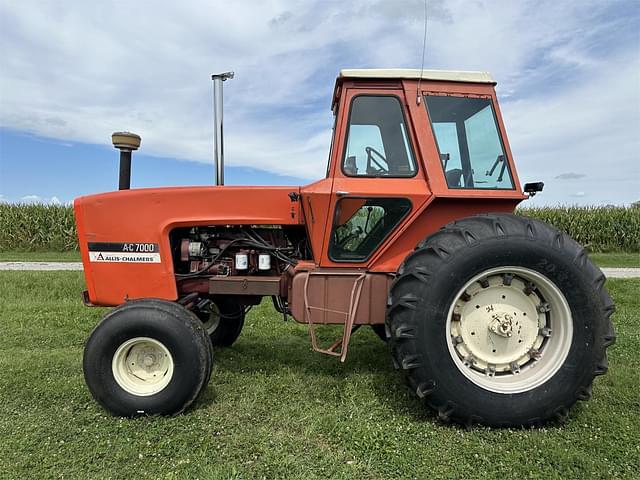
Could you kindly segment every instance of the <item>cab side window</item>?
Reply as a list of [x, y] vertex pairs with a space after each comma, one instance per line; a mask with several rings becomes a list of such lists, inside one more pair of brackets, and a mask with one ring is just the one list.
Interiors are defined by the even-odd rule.
[[416, 174], [416, 165], [406, 129], [406, 124], [399, 99], [394, 96], [375, 96], [359, 95], [352, 100], [348, 126], [346, 147], [342, 165], [342, 172], [348, 176], [383, 177], [410, 177]]

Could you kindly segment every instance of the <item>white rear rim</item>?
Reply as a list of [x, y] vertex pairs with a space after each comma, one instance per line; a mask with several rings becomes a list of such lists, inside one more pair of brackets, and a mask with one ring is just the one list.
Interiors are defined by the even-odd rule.
[[540, 273], [526, 268], [509, 266], [490, 269], [472, 278], [457, 294], [447, 316], [446, 333], [449, 352], [456, 366], [472, 382], [489, 391], [507, 394], [529, 391], [541, 385], [552, 377], [564, 363], [570, 349], [573, 333], [572, 315], [566, 298], [552, 281]]
[[125, 341], [116, 351], [112, 360], [112, 370], [115, 381], [124, 391], [137, 396], [150, 396], [163, 390], [172, 379], [174, 371], [174, 361], [169, 351], [163, 343], [148, 337], [137, 337]]

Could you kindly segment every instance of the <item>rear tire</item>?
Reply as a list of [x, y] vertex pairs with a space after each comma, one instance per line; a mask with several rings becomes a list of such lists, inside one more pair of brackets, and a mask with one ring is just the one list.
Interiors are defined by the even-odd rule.
[[500, 427], [530, 426], [567, 418], [570, 407], [577, 401], [589, 399], [594, 377], [607, 372], [606, 348], [615, 342], [615, 334], [609, 318], [615, 307], [604, 286], [605, 276], [589, 260], [584, 250], [574, 241], [554, 228], [540, 221], [508, 214], [493, 214], [466, 218], [449, 224], [419, 244], [403, 263], [392, 287], [387, 319], [394, 362], [403, 371], [412, 390], [438, 413], [439, 419], [468, 425], [474, 423]]
[[85, 380], [92, 395], [105, 409], [115, 415], [131, 417], [146, 414], [175, 415], [182, 412], [191, 405], [208, 383], [212, 365], [212, 351], [209, 339], [197, 318], [181, 306], [174, 303], [155, 299], [145, 299], [128, 302], [114, 309], [106, 315], [89, 336], [84, 350], [83, 367]]
[[198, 311], [194, 313], [199, 318], [210, 337], [212, 345], [218, 347], [225, 347], [230, 346], [236, 341], [240, 334], [244, 325], [245, 313], [243, 308], [237, 301], [229, 297], [215, 296], [211, 298], [213, 303], [211, 311]]

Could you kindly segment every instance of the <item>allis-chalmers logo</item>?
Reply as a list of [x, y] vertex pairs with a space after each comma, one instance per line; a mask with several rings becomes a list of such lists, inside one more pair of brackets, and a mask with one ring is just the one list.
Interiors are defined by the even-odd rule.
[[160, 263], [161, 259], [158, 244], [154, 243], [124, 242], [90, 242], [88, 246], [90, 262], [132, 263]]

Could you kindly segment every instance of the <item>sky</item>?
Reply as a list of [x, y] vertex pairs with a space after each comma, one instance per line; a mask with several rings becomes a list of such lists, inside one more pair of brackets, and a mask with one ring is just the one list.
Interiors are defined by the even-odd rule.
[[[132, 187], [211, 184], [214, 180], [212, 157], [212, 73], [234, 70], [237, 77], [224, 83], [226, 184], [240, 185], [302, 185], [324, 176], [331, 138], [332, 116], [330, 102], [335, 78], [341, 68], [421, 68], [424, 0], [220, 1], [164, 1], [0, 0], [0, 201], [66, 203], [81, 195], [117, 189], [118, 154], [109, 142], [112, 131], [127, 130], [142, 135], [142, 147], [133, 158]], [[429, 0], [425, 68], [490, 71], [498, 82], [497, 93], [521, 182], [543, 180], [546, 189], [528, 204], [628, 204], [640, 199], [640, 3], [636, 0], [579, 1]]]

